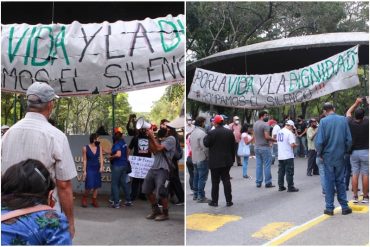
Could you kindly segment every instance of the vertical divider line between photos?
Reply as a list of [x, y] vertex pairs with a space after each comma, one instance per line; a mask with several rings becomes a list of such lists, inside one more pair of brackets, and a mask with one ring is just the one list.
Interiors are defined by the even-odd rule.
[[[184, 128], [184, 151], [185, 149], [184, 156], [184, 213], [184, 246], [187, 246], [187, 232], [186, 228], [187, 224], [187, 199], [186, 201], [187, 195], [187, 173], [186, 162], [187, 158], [186, 151], [186, 136], [185, 127]], [[187, 107], [186, 90], [187, 89], [186, 80], [187, 76], [186, 71], [187, 55], [186, 51], [187, 47], [187, 27], [186, 4], [186, 0], [184, 0], [184, 15], [185, 23], [184, 28], [185, 26], [184, 35], [185, 39], [184, 52], [185, 61], [184, 66], [184, 76], [185, 74], [183, 86], [184, 84], [184, 90], [183, 94], [184, 100], [183, 99], [184, 105], [184, 126], [187, 126], [186, 125]]]

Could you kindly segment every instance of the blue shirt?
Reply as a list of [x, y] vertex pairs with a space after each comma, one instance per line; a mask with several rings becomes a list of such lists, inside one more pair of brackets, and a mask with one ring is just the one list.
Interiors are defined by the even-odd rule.
[[[46, 210], [44, 211], [40, 211], [7, 220], [1, 223], [1, 245], [72, 245], [72, 240], [69, 231], [68, 221], [65, 215], [52, 210]], [[10, 211], [2, 208], [1, 214], [3, 215]]]
[[112, 150], [111, 149], [112, 154], [114, 154], [118, 151], [120, 150], [121, 152], [121, 157], [117, 158], [114, 158], [112, 161], [112, 165], [117, 166], [123, 166], [127, 165], [127, 145], [123, 139], [122, 139], [117, 142], [117, 143], [113, 145]]
[[352, 143], [352, 139], [350, 131], [347, 120], [345, 117], [332, 113], [327, 116], [320, 121], [318, 132], [315, 140], [315, 144], [318, 156], [323, 156], [326, 161], [327, 158], [330, 162], [335, 164], [336, 161], [342, 161], [344, 158], [344, 154], [349, 151]]

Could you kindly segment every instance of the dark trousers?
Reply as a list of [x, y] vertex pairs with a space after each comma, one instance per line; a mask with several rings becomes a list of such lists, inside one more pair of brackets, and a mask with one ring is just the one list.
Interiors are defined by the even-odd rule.
[[184, 202], [184, 191], [179, 177], [178, 162], [174, 160], [173, 160], [175, 167], [173, 174], [171, 174], [170, 179], [170, 183], [169, 188], [170, 194], [175, 194], [178, 200], [178, 202]]
[[344, 156], [345, 172], [345, 180], [346, 190], [349, 190], [349, 186], [351, 174], [351, 169], [350, 156], [349, 154], [345, 154]]
[[308, 150], [308, 159], [307, 174], [319, 174], [318, 169], [318, 167], [316, 163], [316, 151], [314, 150]]
[[136, 178], [132, 178], [131, 191], [131, 200], [134, 201], [138, 197], [145, 199], [145, 194], [142, 193], [142, 186], [144, 179]]
[[294, 175], [294, 160], [293, 158], [291, 159], [283, 160], [279, 160], [278, 179], [278, 186], [280, 187], [284, 187], [284, 177], [286, 174], [286, 180], [288, 185], [288, 189], [294, 187], [293, 177]]
[[186, 166], [188, 170], [189, 176], [189, 183], [191, 190], [195, 191], [194, 190], [193, 182], [194, 178], [194, 165], [192, 161], [192, 158], [189, 156], [188, 155], [186, 162]]
[[219, 186], [220, 180], [223, 182], [224, 190], [225, 197], [227, 202], [232, 202], [231, 186], [230, 177], [229, 170], [230, 172], [230, 167], [223, 167], [221, 168], [217, 168], [211, 169], [210, 168], [211, 172], [212, 190], [211, 191], [212, 201], [218, 203], [219, 193]]
[[237, 155], [237, 151], [238, 149], [239, 143], [235, 142], [235, 148], [236, 152], [235, 150], [235, 155], [238, 167], [239, 166], [243, 165], [241, 163], [241, 158]]

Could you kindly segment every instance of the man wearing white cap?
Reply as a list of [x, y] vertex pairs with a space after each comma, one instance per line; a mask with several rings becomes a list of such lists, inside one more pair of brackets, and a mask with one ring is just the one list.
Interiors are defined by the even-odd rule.
[[3, 173], [11, 166], [27, 159], [33, 159], [41, 161], [49, 171], [56, 182], [56, 189], [53, 196], [57, 198], [56, 210], [64, 212], [68, 219], [71, 236], [73, 237], [75, 232], [73, 210], [73, 202], [72, 179], [77, 176], [75, 165], [67, 138], [65, 134], [50, 124], [48, 120], [52, 112], [54, 105], [53, 100], [59, 98], [55, 93], [52, 87], [45, 83], [38, 82], [34, 82], [28, 89], [26, 94], [27, 98], [27, 112], [24, 118], [12, 126], [3, 137], [2, 142], [2, 163], [1, 168]]
[[284, 178], [285, 174], [288, 186], [288, 192], [298, 192], [299, 190], [294, 187], [293, 177], [294, 175], [294, 154], [293, 149], [297, 146], [295, 142], [296, 138], [292, 131], [295, 126], [293, 120], [288, 120], [286, 123], [284, 128], [279, 131], [277, 135], [278, 153], [279, 166], [278, 173], [278, 179], [279, 191], [283, 191], [287, 189], [284, 186]]

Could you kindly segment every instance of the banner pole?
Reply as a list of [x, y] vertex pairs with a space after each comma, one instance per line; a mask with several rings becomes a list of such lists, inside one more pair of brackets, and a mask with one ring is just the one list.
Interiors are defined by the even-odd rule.
[[17, 100], [17, 96], [15, 92], [14, 96], [13, 107], [14, 112], [13, 110], [13, 124], [15, 124], [17, 120], [16, 111]]
[[112, 135], [114, 136], [115, 120], [115, 98], [116, 94], [114, 91], [112, 94]]

